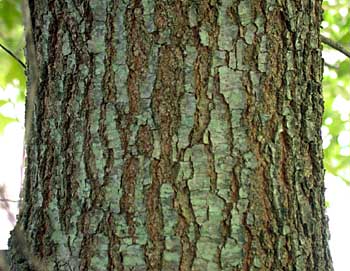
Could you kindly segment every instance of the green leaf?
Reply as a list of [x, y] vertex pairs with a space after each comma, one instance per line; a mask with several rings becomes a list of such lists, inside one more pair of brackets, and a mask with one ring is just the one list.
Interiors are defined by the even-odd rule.
[[346, 32], [340, 39], [339, 42], [344, 45], [347, 46], [344, 44], [349, 44], [350, 42], [350, 32]]
[[8, 103], [10, 101], [6, 100], [0, 100], [0, 107]]
[[20, 1], [14, 1], [4, 0], [0, 2], [0, 11], [1, 17], [7, 28], [13, 28], [20, 23], [21, 19], [20, 5]]
[[350, 62], [347, 60], [343, 61], [339, 64], [339, 66], [338, 73], [337, 71], [339, 77], [346, 75], [348, 75], [350, 72]]

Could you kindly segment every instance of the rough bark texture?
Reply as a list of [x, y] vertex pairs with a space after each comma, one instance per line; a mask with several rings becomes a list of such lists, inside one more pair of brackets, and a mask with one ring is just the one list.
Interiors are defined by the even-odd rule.
[[330, 271], [332, 267], [328, 246], [327, 220], [325, 215], [324, 188], [320, 130], [323, 105], [321, 90], [322, 66], [319, 32], [321, 17], [321, 1], [286, 0], [196, 1], [115, 0], [55, 1], [29, 1], [38, 66], [39, 80], [34, 102], [32, 120], [27, 143], [27, 164], [23, 206], [10, 242], [13, 270], [152, 270], [210, 271], [223, 270], [250, 271], [257, 270]]

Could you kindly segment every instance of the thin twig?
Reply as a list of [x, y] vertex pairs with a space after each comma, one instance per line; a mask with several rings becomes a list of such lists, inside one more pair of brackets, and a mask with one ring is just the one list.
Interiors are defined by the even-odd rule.
[[350, 58], [350, 51], [345, 48], [344, 46], [339, 43], [332, 40], [322, 35], [320, 35], [321, 39], [321, 41], [325, 44], [342, 53], [346, 56]]
[[332, 69], [337, 70], [340, 68], [337, 66], [333, 65], [326, 62], [324, 62], [324, 65], [329, 68]]
[[8, 202], [17, 203], [20, 201], [18, 200], [13, 200], [4, 198], [0, 198], [0, 202]]
[[3, 45], [0, 42], [0, 47], [12, 57], [25, 69], [26, 69], [26, 67], [24, 63], [13, 53]]

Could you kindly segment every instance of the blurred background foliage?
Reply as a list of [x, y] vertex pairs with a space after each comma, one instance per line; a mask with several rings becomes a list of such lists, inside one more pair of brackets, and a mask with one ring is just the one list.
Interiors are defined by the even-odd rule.
[[[12, 111], [16, 107], [16, 103], [24, 103], [25, 95], [25, 83], [26, 81], [23, 67], [12, 57], [1, 48], [0, 49], [0, 132], [2, 134], [7, 124], [14, 121], [20, 121], [14, 114], [5, 113], [8, 111]], [[22, 20], [21, 4], [22, 0], [0, 0], [0, 43], [16, 55], [20, 59], [24, 62], [24, 51], [23, 49], [25, 44]]]
[[[324, 162], [327, 172], [339, 177], [348, 184], [350, 184], [350, 95], [350, 60], [344, 56], [328, 46], [324, 45], [323, 50], [325, 62], [323, 88], [324, 94], [325, 106], [324, 121], [322, 129], [323, 144], [325, 157]], [[4, 50], [0, 49], [0, 133], [2, 133], [7, 124], [13, 121], [20, 121], [15, 117], [7, 114], [9, 107], [15, 108], [16, 103], [24, 103], [25, 97], [25, 78], [24, 71], [20, 64], [5, 52]], [[0, 43], [7, 47], [19, 58], [24, 62], [24, 34], [22, 25], [21, 8], [21, 0], [0, 0]], [[323, 35], [341, 44], [346, 48], [350, 49], [350, 6], [348, 0], [323, 0], [324, 16], [324, 20], [321, 31]]]
[[[323, 88], [325, 108], [322, 131], [324, 154], [325, 155], [324, 164], [327, 172], [340, 178], [349, 185], [350, 183], [350, 59], [326, 45], [323, 45], [323, 54], [325, 61], [323, 84]], [[343, 46], [349, 51], [350, 49], [350, 5], [349, 0], [323, 0], [324, 18], [322, 25], [321, 33], [325, 36], [337, 42]]]

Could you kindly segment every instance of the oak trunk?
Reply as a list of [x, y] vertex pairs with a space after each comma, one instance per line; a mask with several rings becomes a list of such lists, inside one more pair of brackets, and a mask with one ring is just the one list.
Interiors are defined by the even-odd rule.
[[[262, 271], [266, 270], [333, 271], [328, 245], [327, 221], [325, 210], [322, 151], [320, 132], [323, 104], [321, 89], [322, 71], [321, 47], [319, 33], [321, 18], [321, 1], [282, 0], [198, 1], [113, 0], [55, 1], [29, 1], [30, 14], [36, 60], [28, 64], [29, 90], [34, 83], [34, 91], [28, 93], [27, 108], [27, 162], [23, 202], [18, 222], [10, 240], [12, 270], [44, 270], [191, 271]], [[30, 77], [37, 71], [37, 83]]]

